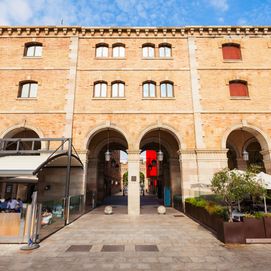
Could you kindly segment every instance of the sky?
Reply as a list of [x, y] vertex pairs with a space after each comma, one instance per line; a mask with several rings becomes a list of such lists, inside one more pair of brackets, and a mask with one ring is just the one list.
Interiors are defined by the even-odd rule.
[[0, 0], [0, 25], [9, 25], [13, 26], [20, 25], [75, 25], [88, 27], [91, 26], [165, 26], [228, 25], [271, 25], [271, 0]]

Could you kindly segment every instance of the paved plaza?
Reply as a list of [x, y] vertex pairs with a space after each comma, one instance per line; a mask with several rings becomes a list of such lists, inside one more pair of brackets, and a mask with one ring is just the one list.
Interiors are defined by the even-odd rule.
[[95, 270], [99, 271], [106, 270], [201, 270], [271, 270], [271, 245], [225, 245], [217, 240], [212, 234], [193, 221], [174, 209], [168, 207], [166, 215], [157, 215], [155, 205], [144, 205], [141, 210], [143, 214], [138, 217], [129, 217], [126, 213], [126, 206], [114, 205], [114, 215], [103, 215], [103, 206], [96, 209], [80, 218], [73, 223], [43, 241], [39, 249], [27, 252], [18, 250], [22, 245], [0, 245], [0, 270], [44, 270], [48, 271], [59, 270]]

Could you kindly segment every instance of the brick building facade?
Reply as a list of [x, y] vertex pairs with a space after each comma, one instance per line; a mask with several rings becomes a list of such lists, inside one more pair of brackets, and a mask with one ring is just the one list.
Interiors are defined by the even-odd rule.
[[[128, 207], [129, 214], [139, 214], [139, 170], [140, 152], [149, 149], [162, 150], [164, 157], [160, 168], [165, 182], [170, 184], [172, 195], [181, 194], [183, 198], [197, 194], [199, 184], [208, 184], [214, 172], [229, 165], [243, 169], [250, 163], [260, 163], [267, 173], [271, 173], [271, 127], [270, 123], [271, 103], [270, 87], [271, 83], [271, 27], [184, 27], [162, 28], [114, 28], [54, 27], [0, 27], [0, 105], [0, 138], [19, 137], [18, 133], [33, 131], [36, 136], [42, 138], [70, 137], [84, 164], [84, 192], [96, 191], [98, 196], [102, 197], [104, 157], [108, 144], [108, 131], [110, 149], [128, 151], [129, 188]], [[246, 151], [252, 160], [245, 161], [243, 155]]]

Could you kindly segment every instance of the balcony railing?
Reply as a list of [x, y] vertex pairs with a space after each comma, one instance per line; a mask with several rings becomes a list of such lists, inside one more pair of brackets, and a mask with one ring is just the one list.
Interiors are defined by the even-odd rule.
[[7, 155], [31, 154], [50, 153], [54, 152], [55, 153], [64, 153], [68, 151], [69, 145], [69, 140], [71, 139], [65, 138], [9, 138], [5, 139], [0, 139], [0, 156]]

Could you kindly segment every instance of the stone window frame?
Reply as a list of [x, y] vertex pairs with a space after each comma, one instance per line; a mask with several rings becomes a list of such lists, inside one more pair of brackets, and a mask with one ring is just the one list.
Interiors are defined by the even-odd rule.
[[[26, 79], [28, 80], [23, 80], [19, 82], [18, 87], [17, 99], [21, 100], [23, 99], [30, 100], [35, 99], [33, 100], [37, 99], [38, 95], [38, 88], [40, 85], [37, 80]], [[29, 85], [28, 93], [27, 97], [23, 97], [21, 96], [22, 94], [22, 90], [25, 85]], [[37, 88], [36, 92], [36, 96], [30, 96], [31, 91], [31, 87], [34, 83], [35, 84]]]
[[[30, 41], [32, 42], [27, 42], [24, 44], [24, 48], [23, 57], [26, 58], [41, 58], [43, 55], [43, 51], [44, 45], [40, 42], [34, 41]], [[32, 55], [28, 55], [29, 49], [29, 48], [33, 47], [34, 47], [34, 54]], [[40, 47], [41, 49], [41, 53], [40, 55], [36, 55], [36, 47]]]
[[[174, 99], [175, 97], [174, 86], [174, 82], [169, 80], [164, 80], [160, 82], [160, 98], [163, 99]], [[166, 90], [167, 94], [165, 97], [162, 97], [162, 95], [161, 88], [162, 84], [170, 84], [172, 87], [172, 96], [168, 96], [168, 92]]]
[[[111, 98], [116, 99], [124, 99], [125, 97], [125, 88], [126, 86], [124, 81], [120, 80], [114, 80], [116, 81], [112, 81], [111, 84]], [[116, 84], [123, 84], [124, 89], [123, 92], [123, 96], [119, 96], [119, 88], [118, 91], [118, 96], [113, 96], [113, 85], [114, 85]]]
[[[93, 96], [91, 96], [95, 99], [104, 99], [108, 98], [108, 82], [104, 80], [98, 80], [94, 82], [93, 85]], [[105, 96], [101, 96], [101, 88], [100, 91], [100, 96], [96, 96], [95, 93], [95, 89], [98, 84], [105, 84], [106, 86], [106, 91], [105, 95], [106, 94]]]
[[[155, 81], [151, 80], [147, 80], [143, 82], [142, 85], [142, 98], [145, 99], [153, 99], [157, 98], [157, 85]], [[150, 95], [150, 89], [148, 89], [148, 96], [144, 96], [144, 85], [146, 85], [147, 83], [148, 85], [153, 84], [154, 86], [154, 96], [150, 96], [149, 93]]]
[[[224, 39], [218, 42], [218, 48], [219, 48], [223, 63], [239, 63], [244, 61], [244, 57], [243, 52], [245, 48], [244, 43], [242, 40], [234, 39]], [[225, 44], [236, 44], [240, 46], [241, 55], [241, 59], [224, 59], [223, 56], [223, 51], [222, 51], [224, 43]]]
[[[142, 52], [142, 58], [145, 59], [155, 59], [156, 57], [156, 51], [155, 53], [156, 49], [155, 51], [156, 47], [155, 44], [150, 42], [148, 42], [143, 44], [142, 44], [141, 48]], [[144, 56], [144, 48], [152, 48], [153, 50], [153, 56], [149, 56], [149, 49], [148, 51], [148, 55], [146, 56]]]
[[[99, 59], [108, 59], [109, 57], [109, 44], [108, 44], [104, 42], [99, 42], [101, 43], [97, 43], [95, 46], [95, 57]], [[99, 48], [107, 48], [107, 56], [97, 56], [97, 53]]]
[[[117, 42], [117, 43], [112, 44], [112, 58], [115, 59], [125, 59], [126, 55], [126, 47], [124, 43]], [[124, 48], [124, 56], [114, 56], [114, 49], [117, 48], [121, 48], [119, 47]]]
[[[172, 48], [173, 48], [171, 44], [166, 42], [162, 42], [164, 43], [160, 43], [158, 46], [158, 54], [159, 58], [166, 59], [171, 59], [172, 57]], [[170, 50], [170, 56], [161, 56], [160, 53], [160, 48], [169, 48]]]
[[[228, 79], [227, 83], [226, 81], [227, 88], [228, 86], [228, 91], [230, 100], [251, 100], [250, 93], [249, 88], [250, 90], [251, 85], [248, 81], [247, 78], [243, 78], [243, 77], [241, 78], [237, 77], [239, 78], [229, 79]], [[235, 82], [240, 82], [246, 84], [247, 88], [247, 96], [231, 96], [230, 93], [230, 83], [234, 83]]]

